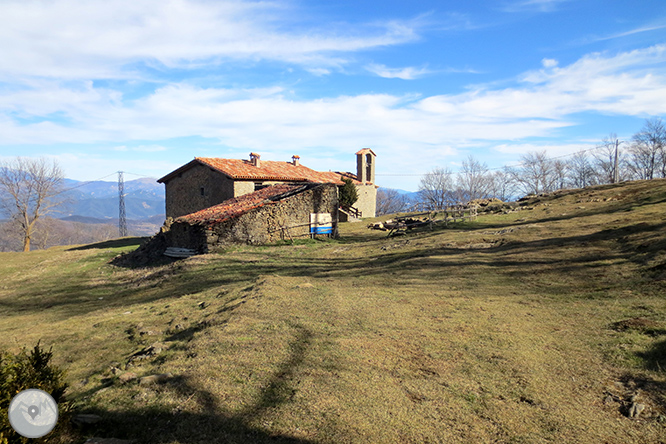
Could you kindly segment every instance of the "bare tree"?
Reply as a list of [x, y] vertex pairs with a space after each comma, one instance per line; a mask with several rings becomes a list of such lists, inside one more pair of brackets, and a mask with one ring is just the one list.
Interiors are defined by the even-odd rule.
[[593, 166], [584, 150], [574, 154], [568, 162], [568, 168], [571, 185], [575, 188], [583, 188], [596, 183], [595, 172]]
[[387, 214], [391, 214], [406, 211], [409, 203], [406, 197], [394, 189], [380, 189], [377, 193], [377, 197], [376, 212], [378, 216]]
[[553, 179], [553, 189], [563, 189], [567, 188], [568, 184], [568, 180], [569, 170], [567, 162], [559, 160], [552, 161]]
[[591, 154], [594, 158], [594, 164], [599, 183], [613, 183], [615, 175], [615, 150], [617, 147], [617, 134], [611, 132], [608, 136], [601, 139], [601, 144], [597, 145], [597, 149]]
[[38, 220], [35, 225], [35, 229], [31, 241], [32, 245], [37, 245], [39, 249], [44, 249], [48, 248], [49, 244], [53, 237], [52, 233], [54, 230], [54, 223], [52, 223], [56, 220], [49, 217], [43, 217]]
[[620, 143], [615, 133], [610, 133], [606, 138], [605, 136], [592, 155], [594, 159], [593, 165], [597, 178], [597, 182], [602, 184], [615, 182], [615, 157], [617, 148], [618, 181], [626, 180], [630, 177], [624, 152], [619, 147]]
[[506, 171], [495, 171], [490, 177], [491, 184], [490, 195], [505, 202], [510, 200], [514, 197], [515, 191], [515, 184], [510, 173]]
[[647, 119], [641, 130], [632, 136], [632, 143], [629, 149], [631, 156], [630, 166], [636, 175], [638, 179], [652, 179], [656, 177], [666, 177], [666, 126], [660, 118]]
[[[44, 249], [59, 245], [86, 244], [108, 240], [117, 237], [117, 226], [110, 224], [93, 224], [62, 220], [46, 216], [38, 219], [33, 235], [31, 245]], [[18, 251], [22, 250], [21, 230], [19, 224], [14, 220], [0, 222], [0, 251]]]
[[554, 187], [556, 178], [554, 171], [553, 161], [547, 157], [546, 152], [530, 152], [522, 156], [520, 165], [509, 169], [509, 171], [518, 188], [526, 194], [537, 194], [552, 191]]
[[52, 218], [47, 216], [39, 219], [37, 223], [37, 229], [33, 238], [33, 244], [36, 244], [43, 249], [58, 245], [84, 244], [108, 240], [117, 236], [117, 226], [109, 224], [89, 224]]
[[53, 211], [55, 207], [61, 203], [58, 197], [63, 180], [63, 172], [55, 160], [50, 162], [43, 158], [35, 159], [19, 157], [13, 160], [0, 163], [0, 206], [11, 219], [18, 223], [23, 241], [23, 251], [29, 251], [31, 241], [37, 220]]
[[457, 179], [458, 188], [461, 192], [460, 201], [469, 201], [489, 197], [492, 184], [488, 172], [487, 164], [480, 162], [470, 155], [463, 162], [461, 170], [458, 174]]
[[443, 208], [456, 202], [453, 196], [454, 190], [454, 186], [451, 171], [447, 169], [435, 168], [434, 170], [424, 175], [421, 179], [419, 186], [419, 202], [422, 207], [427, 210], [434, 210]]
[[20, 230], [16, 221], [10, 220], [5, 220], [0, 223], [0, 251], [4, 252], [15, 251], [20, 251], [22, 244], [20, 237]]

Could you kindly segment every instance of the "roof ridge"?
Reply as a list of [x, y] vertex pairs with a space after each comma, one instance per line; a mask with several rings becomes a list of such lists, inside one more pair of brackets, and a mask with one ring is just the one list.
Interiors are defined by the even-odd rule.
[[332, 183], [339, 185], [343, 184], [341, 176], [351, 178], [355, 183], [360, 184], [355, 174], [348, 172], [318, 171], [301, 164], [296, 165], [292, 162], [286, 161], [262, 160], [261, 166], [257, 167], [247, 160], [243, 159], [228, 159], [216, 157], [203, 157], [197, 156], [190, 162], [158, 180], [158, 182], [163, 183], [168, 181], [175, 176], [197, 165], [204, 165], [233, 180], [262, 181], [295, 182]]

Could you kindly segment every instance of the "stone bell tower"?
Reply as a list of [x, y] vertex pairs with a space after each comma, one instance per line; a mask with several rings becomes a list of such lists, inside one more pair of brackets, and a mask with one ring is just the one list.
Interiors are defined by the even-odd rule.
[[357, 179], [363, 184], [369, 182], [374, 184], [375, 180], [375, 163], [376, 155], [370, 148], [364, 148], [356, 153], [357, 159]]

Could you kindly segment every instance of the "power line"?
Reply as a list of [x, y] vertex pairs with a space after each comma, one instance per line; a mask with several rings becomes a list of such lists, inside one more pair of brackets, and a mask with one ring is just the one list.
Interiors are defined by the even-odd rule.
[[[79, 188], [83, 187], [90, 184], [94, 182], [102, 181], [102, 180], [114, 175], [119, 172], [114, 172], [99, 178], [92, 180], [83, 182], [75, 186], [70, 187], [62, 190], [54, 194], [54, 196]], [[129, 174], [137, 176], [140, 178], [148, 178], [152, 179], [153, 177], [127, 172], [122, 172], [125, 174]]]
[[[577, 152], [548, 158], [548, 160], [555, 160], [563, 158], [604, 148], [604, 146], [597, 146], [595, 147], [578, 151]], [[377, 173], [374, 175], [379, 176], [402, 177], [419, 177], [423, 176], [429, 173], [411, 174], [404, 174], [398, 173], [394, 174], [390, 173]], [[503, 170], [509, 167], [518, 167], [525, 164], [525, 162], [521, 162], [517, 164], [511, 166], [507, 165], [499, 167], [490, 168], [486, 168], [486, 171], [496, 171]], [[452, 175], [460, 173], [462, 171], [448, 171], [443, 173], [445, 174]]]
[[134, 175], [135, 176], [139, 176], [139, 178], [153, 178], [155, 177], [146, 176], [142, 174], [139, 174], [125, 171], [124, 174]]
[[68, 188], [62, 190], [57, 193], [53, 194], [56, 195], [61, 194], [87, 185], [93, 182], [100, 181], [113, 175], [117, 173], [115, 172], [94, 180], [83, 182], [81, 184]]

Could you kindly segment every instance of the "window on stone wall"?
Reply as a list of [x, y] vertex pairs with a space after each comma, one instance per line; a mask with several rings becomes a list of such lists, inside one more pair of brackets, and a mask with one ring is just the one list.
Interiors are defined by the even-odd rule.
[[200, 189], [200, 194], [201, 196], [205, 196], [205, 189], [206, 188], [202, 187]]

